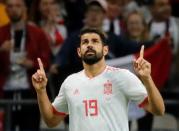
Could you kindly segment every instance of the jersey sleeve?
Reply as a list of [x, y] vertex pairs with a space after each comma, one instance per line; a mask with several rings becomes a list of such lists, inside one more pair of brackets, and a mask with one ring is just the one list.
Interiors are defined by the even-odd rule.
[[127, 86], [124, 86], [123, 90], [125, 94], [128, 99], [129, 100], [135, 103], [140, 107], [143, 107], [145, 103], [146, 103], [148, 99], [147, 98], [148, 96], [147, 91], [144, 85], [143, 84], [136, 75], [132, 74], [130, 71], [126, 70], [125, 75], [125, 85]]
[[56, 97], [53, 103], [52, 102], [53, 111], [55, 114], [60, 115], [64, 115], [68, 114], [68, 106], [65, 93], [65, 83], [63, 83], [60, 89], [58, 96], [56, 96]]

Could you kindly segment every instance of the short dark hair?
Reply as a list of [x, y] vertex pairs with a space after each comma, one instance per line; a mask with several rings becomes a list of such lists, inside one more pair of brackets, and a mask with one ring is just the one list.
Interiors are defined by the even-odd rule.
[[106, 11], [102, 5], [101, 6], [100, 2], [96, 1], [89, 1], [91, 2], [87, 3], [86, 10], [85, 12], [87, 12], [94, 6], [96, 6], [100, 8], [102, 12], [103, 10], [104, 14]]
[[99, 35], [101, 39], [103, 45], [106, 45], [107, 43], [107, 39], [106, 35], [102, 30], [94, 28], [83, 28], [80, 32], [79, 37], [81, 42], [81, 36], [87, 33], [95, 33]]

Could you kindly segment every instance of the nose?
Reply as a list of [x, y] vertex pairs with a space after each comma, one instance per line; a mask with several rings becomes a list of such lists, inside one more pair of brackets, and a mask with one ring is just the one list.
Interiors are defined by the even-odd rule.
[[93, 48], [92, 44], [88, 44], [87, 48], [89, 49], [93, 49]]

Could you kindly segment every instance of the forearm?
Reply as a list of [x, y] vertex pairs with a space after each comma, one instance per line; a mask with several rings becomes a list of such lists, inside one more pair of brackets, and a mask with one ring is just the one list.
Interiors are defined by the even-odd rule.
[[53, 127], [57, 125], [63, 118], [62, 119], [59, 115], [58, 120], [57, 118], [54, 114], [53, 112], [52, 105], [48, 97], [45, 88], [43, 91], [37, 92], [37, 97], [39, 106], [40, 112], [45, 122], [49, 127]]
[[148, 105], [146, 106], [147, 108], [147, 110], [156, 115], [163, 115], [165, 111], [165, 107], [164, 104], [163, 99], [159, 91], [155, 85], [151, 77], [147, 78], [149, 79], [143, 79], [142, 81], [144, 84], [146, 88], [148, 95]]
[[40, 58], [36, 59], [38, 60], [39, 68], [36, 73], [35, 72], [32, 76], [32, 83], [36, 91], [37, 95], [38, 102], [39, 106], [40, 112], [43, 118], [47, 125], [47, 126], [52, 127], [53, 127], [60, 123], [60, 121], [65, 117], [55, 115], [53, 112], [52, 104], [51, 103], [48, 97], [46, 90], [47, 83], [48, 79], [47, 79], [43, 65], [43, 64]]
[[40, 112], [45, 121], [45, 122], [51, 120], [53, 116], [53, 112], [51, 103], [50, 102], [45, 89], [42, 91], [37, 92], [37, 97], [39, 106]]

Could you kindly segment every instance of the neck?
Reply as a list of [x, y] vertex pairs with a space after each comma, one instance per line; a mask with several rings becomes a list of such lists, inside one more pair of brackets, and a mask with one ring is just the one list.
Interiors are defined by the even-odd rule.
[[106, 64], [104, 58], [102, 58], [98, 63], [91, 65], [89, 65], [83, 62], [84, 70], [85, 70], [85, 74], [90, 78], [92, 78], [98, 75], [104, 71], [106, 67]]
[[14, 29], [15, 30], [19, 30], [24, 29], [25, 25], [25, 22], [22, 20], [19, 21], [15, 23], [12, 23], [12, 25]]

